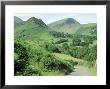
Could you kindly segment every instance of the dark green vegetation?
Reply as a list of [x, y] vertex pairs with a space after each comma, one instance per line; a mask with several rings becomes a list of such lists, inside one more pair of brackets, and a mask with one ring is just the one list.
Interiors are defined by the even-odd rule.
[[[20, 18], [16, 17], [14, 17], [14, 29], [15, 27], [14, 34], [14, 74], [18, 76], [57, 76], [66, 75], [74, 70], [74, 66], [78, 64], [79, 65], [85, 65], [90, 68], [94, 68], [96, 63], [97, 55], [97, 42], [96, 44], [97, 36], [97, 27], [95, 23], [89, 24], [81, 24], [75, 20], [71, 18], [67, 18], [59, 21], [57, 21], [48, 25], [47, 25], [40, 19], [38, 19], [34, 17], [32, 17], [26, 21], [22, 21]], [[81, 61], [78, 60], [80, 59]]]

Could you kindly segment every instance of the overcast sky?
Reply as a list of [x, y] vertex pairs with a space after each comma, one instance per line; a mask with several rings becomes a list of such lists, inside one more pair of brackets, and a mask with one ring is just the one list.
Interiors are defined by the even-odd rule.
[[16, 16], [20, 18], [25, 21], [31, 17], [35, 17], [39, 19], [41, 19], [47, 24], [48, 24], [55, 21], [66, 18], [72, 18], [76, 20], [80, 23], [82, 24], [91, 23], [96, 23], [97, 21], [97, 17], [95, 13], [91, 14], [92, 13], [78, 13], [76, 14], [72, 13], [74, 14], [70, 13], [54, 13], [56, 14], [52, 13], [53, 14], [49, 13], [39, 13], [35, 14], [37, 13], [33, 14], [29, 14], [25, 13], [26, 14], [14, 14], [14, 16]]

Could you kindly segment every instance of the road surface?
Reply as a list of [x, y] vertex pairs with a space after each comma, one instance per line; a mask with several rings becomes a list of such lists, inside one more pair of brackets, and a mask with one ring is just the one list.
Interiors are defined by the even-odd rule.
[[88, 68], [81, 66], [75, 66], [75, 69], [73, 70], [74, 71], [67, 75], [68, 76], [91, 76], [90, 70]]

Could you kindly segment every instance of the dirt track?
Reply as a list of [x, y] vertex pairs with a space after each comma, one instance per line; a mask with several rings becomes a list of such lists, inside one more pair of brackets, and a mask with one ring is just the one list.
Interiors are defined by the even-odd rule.
[[75, 66], [75, 68], [73, 72], [67, 75], [68, 76], [91, 76], [90, 70], [88, 68], [81, 66]]

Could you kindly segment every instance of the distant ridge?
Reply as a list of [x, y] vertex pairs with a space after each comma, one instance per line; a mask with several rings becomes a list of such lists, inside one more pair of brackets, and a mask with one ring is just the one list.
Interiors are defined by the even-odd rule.
[[78, 28], [79, 30], [79, 27], [80, 23], [74, 19], [72, 18], [66, 18], [64, 19], [63, 19], [53, 22], [47, 25], [50, 27], [50, 28], [56, 31], [70, 33], [75, 33]]
[[49, 26], [54, 25], [58, 25], [61, 24], [59, 25], [64, 24], [62, 25], [67, 24], [69, 25], [74, 24], [81, 24], [79, 22], [72, 18], [66, 18], [64, 19], [60, 19], [62, 20], [55, 21], [49, 24], [47, 25]]

